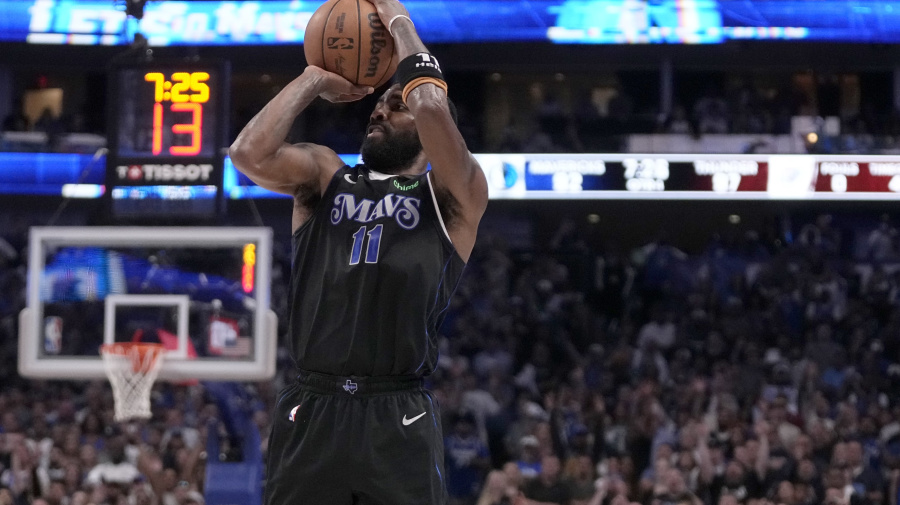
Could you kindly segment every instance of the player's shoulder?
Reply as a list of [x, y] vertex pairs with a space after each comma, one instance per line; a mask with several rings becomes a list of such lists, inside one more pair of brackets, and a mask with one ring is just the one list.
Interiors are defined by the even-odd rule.
[[292, 144], [291, 148], [304, 152], [311, 165], [318, 173], [320, 180], [328, 180], [339, 170], [346, 164], [334, 150], [329, 147], [324, 145], [306, 142]]
[[367, 175], [363, 165], [356, 164], [352, 165], [343, 162], [342, 166], [337, 169], [333, 175], [332, 179], [335, 181], [339, 181], [343, 184], [355, 185], [361, 180], [366, 180]]

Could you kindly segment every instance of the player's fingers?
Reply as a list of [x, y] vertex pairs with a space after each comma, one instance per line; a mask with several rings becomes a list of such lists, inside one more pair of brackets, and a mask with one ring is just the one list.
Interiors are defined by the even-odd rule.
[[352, 89], [347, 92], [339, 94], [339, 97], [344, 98], [348, 101], [359, 100], [372, 93], [375, 90], [371, 87], [365, 86], [353, 86]]
[[365, 97], [369, 93], [350, 93], [348, 94], [340, 94], [335, 97], [331, 102], [347, 102], [356, 101], [361, 99]]
[[[370, 86], [355, 85], [341, 75], [326, 71], [328, 76], [327, 93], [325, 94], [333, 97], [341, 95], [361, 95], [356, 100], [374, 92], [374, 88]], [[335, 100], [328, 98], [330, 102]]]
[[408, 16], [409, 14], [407, 10], [403, 4], [396, 0], [367, 0], [375, 5], [380, 17], [381, 17], [383, 22], [388, 23], [391, 18], [397, 15], [404, 15]]

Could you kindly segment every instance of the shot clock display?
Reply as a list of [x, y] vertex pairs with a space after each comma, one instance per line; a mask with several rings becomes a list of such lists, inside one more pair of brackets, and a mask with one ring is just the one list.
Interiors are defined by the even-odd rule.
[[214, 157], [224, 141], [222, 133], [223, 119], [221, 115], [224, 96], [223, 70], [219, 68], [181, 68], [173, 66], [143, 66], [119, 69], [116, 73], [117, 99], [112, 105], [117, 120], [116, 145], [120, 157], [176, 158], [185, 157]]
[[151, 62], [114, 67], [111, 76], [110, 110], [113, 129], [107, 167], [107, 181], [114, 215], [132, 217], [144, 215], [150, 218], [165, 215], [190, 217], [215, 214], [221, 193], [222, 169], [226, 126], [228, 91], [228, 67], [223, 63], [191, 63]]
[[[208, 103], [210, 98], [209, 80], [210, 76], [208, 72], [176, 72], [171, 75], [171, 82], [162, 72], [146, 72], [143, 80], [154, 83], [154, 94], [151, 151], [154, 156], [162, 154], [164, 124], [168, 125], [164, 118], [164, 103], [169, 102], [168, 110], [177, 121], [178, 112], [189, 114], [190, 121], [171, 124], [169, 129], [172, 135], [187, 135], [187, 145], [170, 145], [168, 151], [172, 156], [195, 156], [201, 153], [203, 146], [203, 104]], [[180, 121], [186, 121], [188, 117], [183, 117]]]

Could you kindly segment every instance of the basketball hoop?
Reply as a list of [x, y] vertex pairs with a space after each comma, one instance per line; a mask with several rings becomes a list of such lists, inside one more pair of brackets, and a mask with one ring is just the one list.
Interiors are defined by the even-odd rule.
[[102, 345], [100, 350], [107, 375], [113, 389], [115, 408], [115, 421], [124, 421], [134, 418], [147, 419], [151, 417], [150, 400], [150, 392], [163, 360], [165, 348], [162, 344], [129, 342]]

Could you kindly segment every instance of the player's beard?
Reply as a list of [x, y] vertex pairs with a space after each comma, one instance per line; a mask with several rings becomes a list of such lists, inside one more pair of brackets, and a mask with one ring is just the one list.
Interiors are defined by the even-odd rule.
[[388, 133], [384, 131], [381, 139], [366, 137], [361, 145], [361, 153], [364, 164], [371, 170], [388, 174], [395, 174], [412, 165], [412, 164], [422, 151], [423, 147], [417, 133], [413, 131], [395, 133], [397, 132]]

